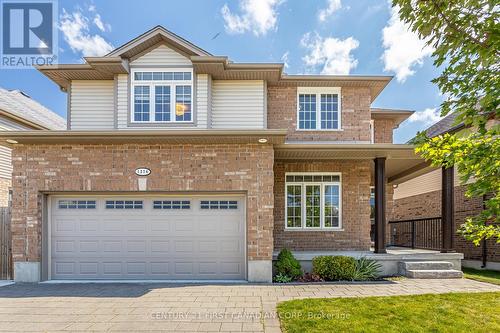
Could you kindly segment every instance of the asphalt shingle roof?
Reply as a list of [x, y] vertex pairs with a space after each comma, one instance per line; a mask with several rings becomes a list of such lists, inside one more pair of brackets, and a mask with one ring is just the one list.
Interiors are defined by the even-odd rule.
[[25, 119], [33, 123], [51, 130], [65, 130], [67, 127], [65, 119], [50, 110], [19, 90], [7, 90], [0, 87], [0, 109], [17, 117]]
[[460, 126], [462, 124], [456, 124], [455, 121], [457, 117], [457, 113], [450, 113], [445, 117], [434, 124], [427, 129], [426, 128], [426, 133], [428, 137], [434, 137], [443, 134]]

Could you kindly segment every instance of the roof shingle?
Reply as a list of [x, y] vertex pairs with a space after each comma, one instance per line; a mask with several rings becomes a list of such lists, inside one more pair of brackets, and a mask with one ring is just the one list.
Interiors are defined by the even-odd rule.
[[0, 110], [8, 113], [50, 130], [62, 130], [67, 129], [66, 120], [50, 110], [19, 90], [7, 90], [0, 87]]

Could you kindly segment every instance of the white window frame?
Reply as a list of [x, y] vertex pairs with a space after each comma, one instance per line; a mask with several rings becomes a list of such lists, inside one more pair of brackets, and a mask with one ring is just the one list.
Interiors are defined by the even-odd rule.
[[[339, 172], [287, 172], [285, 175], [285, 191], [284, 195], [285, 199], [284, 204], [285, 214], [285, 230], [306, 231], [343, 231], [342, 216], [342, 174]], [[307, 185], [321, 185], [320, 192], [320, 207], [321, 212], [320, 219], [320, 227], [306, 227], [306, 195], [305, 186]], [[338, 227], [327, 227], [324, 225], [325, 219], [324, 210], [325, 212], [325, 201], [324, 197], [325, 189], [327, 185], [334, 185], [339, 187], [339, 223]], [[301, 186], [301, 227], [288, 227], [287, 221], [288, 219], [288, 208], [287, 204], [288, 190], [288, 185], [297, 185]], [[318, 182], [314, 181], [308, 182], [287, 182], [286, 177], [291, 175], [313, 175], [311, 176], [318, 175], [339, 176], [339, 182]]]
[[375, 122], [372, 118], [370, 121], [370, 143], [373, 144], [375, 143]]
[[[342, 110], [341, 91], [341, 87], [298, 87], [297, 89], [296, 104], [297, 102], [296, 119], [296, 131], [343, 131], [342, 126]], [[321, 129], [321, 94], [338, 94], [338, 128], [334, 129]], [[316, 95], [316, 129], [300, 129], [299, 115], [300, 109], [299, 96], [302, 94], [312, 94]]]
[[[195, 97], [194, 86], [194, 74], [192, 68], [136, 68], [131, 69], [130, 100], [130, 123], [135, 124], [194, 124], [194, 101]], [[177, 121], [175, 118], [176, 94], [176, 86], [191, 86], [191, 120]], [[149, 114], [149, 121], [135, 121], [134, 114], [135, 103], [134, 102], [134, 90], [135, 86], [149, 86], [149, 101], [150, 105]], [[170, 121], [155, 121], [155, 110], [156, 106], [155, 99], [155, 86], [170, 86]], [[135, 72], [191, 72], [191, 80], [148, 80], [150, 81], [142, 80], [135, 80]]]

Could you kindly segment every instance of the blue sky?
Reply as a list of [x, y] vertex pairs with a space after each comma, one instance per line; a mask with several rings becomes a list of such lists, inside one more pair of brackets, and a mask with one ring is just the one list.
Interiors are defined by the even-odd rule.
[[[286, 62], [286, 73], [293, 74], [317, 73], [332, 74], [394, 75], [394, 79], [372, 105], [378, 107], [410, 109], [417, 111], [410, 121], [405, 122], [395, 133], [395, 142], [402, 143], [440, 118], [438, 108], [443, 99], [437, 87], [429, 81], [440, 73], [432, 64], [431, 51], [399, 21], [396, 11], [391, 9], [387, 0], [233, 0], [193, 0], [171, 1], [150, 0], [134, 1], [128, 0], [84, 1], [60, 0], [58, 4], [59, 16], [59, 63], [81, 63], [83, 55], [101, 55], [157, 25], [163, 26], [215, 55], [227, 55], [235, 62]], [[41, 103], [64, 117], [66, 112], [66, 94], [60, 91], [57, 86], [36, 70], [23, 70], [1, 69], [0, 74], [0, 86], [7, 89], [20, 89]]]

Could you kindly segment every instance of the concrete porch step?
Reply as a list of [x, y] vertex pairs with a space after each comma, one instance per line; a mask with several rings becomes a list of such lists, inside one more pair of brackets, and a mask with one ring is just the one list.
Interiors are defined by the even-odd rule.
[[462, 271], [455, 270], [451, 269], [439, 269], [425, 270], [411, 269], [405, 271], [405, 276], [409, 278], [422, 279], [443, 279], [462, 278], [463, 276]]
[[453, 269], [453, 265], [451, 262], [441, 261], [403, 261], [405, 262], [400, 262], [400, 269], [401, 271], [412, 270], [444, 270]]

